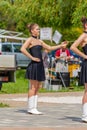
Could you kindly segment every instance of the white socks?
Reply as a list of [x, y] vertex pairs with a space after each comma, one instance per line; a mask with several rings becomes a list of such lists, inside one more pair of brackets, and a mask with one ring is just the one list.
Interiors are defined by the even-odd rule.
[[31, 97], [29, 97], [28, 102], [28, 113], [33, 114], [38, 114], [36, 115], [41, 114], [43, 114], [37, 110], [37, 101], [38, 97], [39, 96], [35, 95]]
[[83, 104], [83, 110], [82, 121], [87, 122], [87, 103]]

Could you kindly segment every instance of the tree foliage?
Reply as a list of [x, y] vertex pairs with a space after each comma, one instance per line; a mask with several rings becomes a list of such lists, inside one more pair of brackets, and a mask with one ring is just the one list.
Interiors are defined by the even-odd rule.
[[[73, 13], [71, 13], [75, 7], [75, 3], [70, 0], [53, 0], [55, 1], [51, 0], [42, 0], [44, 1], [38, 0], [14, 0], [14, 4], [12, 6], [11, 1], [12, 0], [6, 0], [8, 1], [2, 0], [0, 0], [0, 8], [1, 6], [0, 13], [1, 11], [4, 15], [2, 17], [6, 18], [6, 22], [9, 21], [7, 22], [17, 23], [16, 27], [20, 30], [21, 28], [22, 23], [23, 25], [29, 22], [36, 22], [42, 26], [51, 26], [56, 28], [57, 27], [67, 27], [71, 25], [71, 14]], [[4, 11], [3, 13], [3, 9], [4, 7]], [[5, 15], [8, 14], [8, 16]]]
[[82, 16], [86, 16], [87, 18], [87, 1], [85, 0], [79, 0], [79, 3], [78, 3], [76, 8], [72, 15], [73, 21], [71, 22], [75, 25], [73, 26], [78, 26], [79, 27], [80, 26], [81, 28], [81, 20]]
[[[30, 23], [37, 23], [42, 27], [52, 27], [54, 31], [55, 30], [59, 30], [63, 35], [65, 39], [76, 38], [80, 31], [78, 32], [76, 28], [72, 29], [73, 25], [79, 27], [80, 23], [80, 19], [83, 15], [87, 16], [86, 11], [87, 5], [87, 1], [83, 0], [72, 0], [74, 1], [68, 0], [0, 0], [0, 28], [5, 29], [17, 31], [21, 31], [28, 35], [28, 31], [26, 28], [27, 24]], [[78, 33], [77, 35], [75, 34]]]

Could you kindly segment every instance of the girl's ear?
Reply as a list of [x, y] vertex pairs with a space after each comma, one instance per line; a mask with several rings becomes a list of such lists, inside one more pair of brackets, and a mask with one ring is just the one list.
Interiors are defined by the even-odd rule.
[[31, 34], [33, 34], [33, 30], [31, 30]]

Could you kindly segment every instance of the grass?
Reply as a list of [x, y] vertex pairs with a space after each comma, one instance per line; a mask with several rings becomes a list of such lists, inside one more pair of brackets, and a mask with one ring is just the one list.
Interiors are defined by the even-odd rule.
[[8, 104], [0, 103], [0, 108], [3, 107], [1, 108], [5, 107], [9, 107], [9, 105]]
[[63, 86], [62, 89], [55, 91], [57, 90], [47, 90], [43, 88], [42, 88], [38, 91], [42, 93], [51, 92], [70, 92], [83, 91], [84, 90], [83, 86], [76, 86], [70, 87], [72, 86], [68, 87], [65, 88]]
[[6, 94], [15, 93], [27, 93], [28, 91], [28, 80], [25, 79], [25, 70], [17, 70], [16, 73], [16, 82], [8, 83], [3, 83], [2, 89], [1, 89], [0, 93], [8, 93]]
[[[0, 92], [0, 93], [4, 93], [8, 94], [13, 93], [27, 93], [28, 91], [29, 81], [25, 79], [25, 69], [21, 69], [23, 70], [17, 70], [16, 73], [16, 82], [14, 83], [3, 83], [3, 86]], [[84, 87], [83, 89], [83, 86], [76, 86], [76, 79], [73, 79], [73, 81], [71, 81], [70, 87], [68, 87], [64, 88], [64, 87], [60, 90], [56, 91], [52, 90], [48, 90], [44, 88], [41, 88], [39, 91], [40, 93], [45, 92], [43, 93], [50, 92], [62, 92], [77, 91], [83, 91]]]

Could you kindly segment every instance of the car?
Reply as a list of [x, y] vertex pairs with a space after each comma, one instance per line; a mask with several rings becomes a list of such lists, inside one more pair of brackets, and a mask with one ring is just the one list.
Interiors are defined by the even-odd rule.
[[1, 43], [0, 41], [0, 55], [16, 55], [16, 62], [17, 68], [26, 68], [30, 62], [31, 60], [20, 51], [20, 49], [23, 43], [9, 42], [5, 42]]

